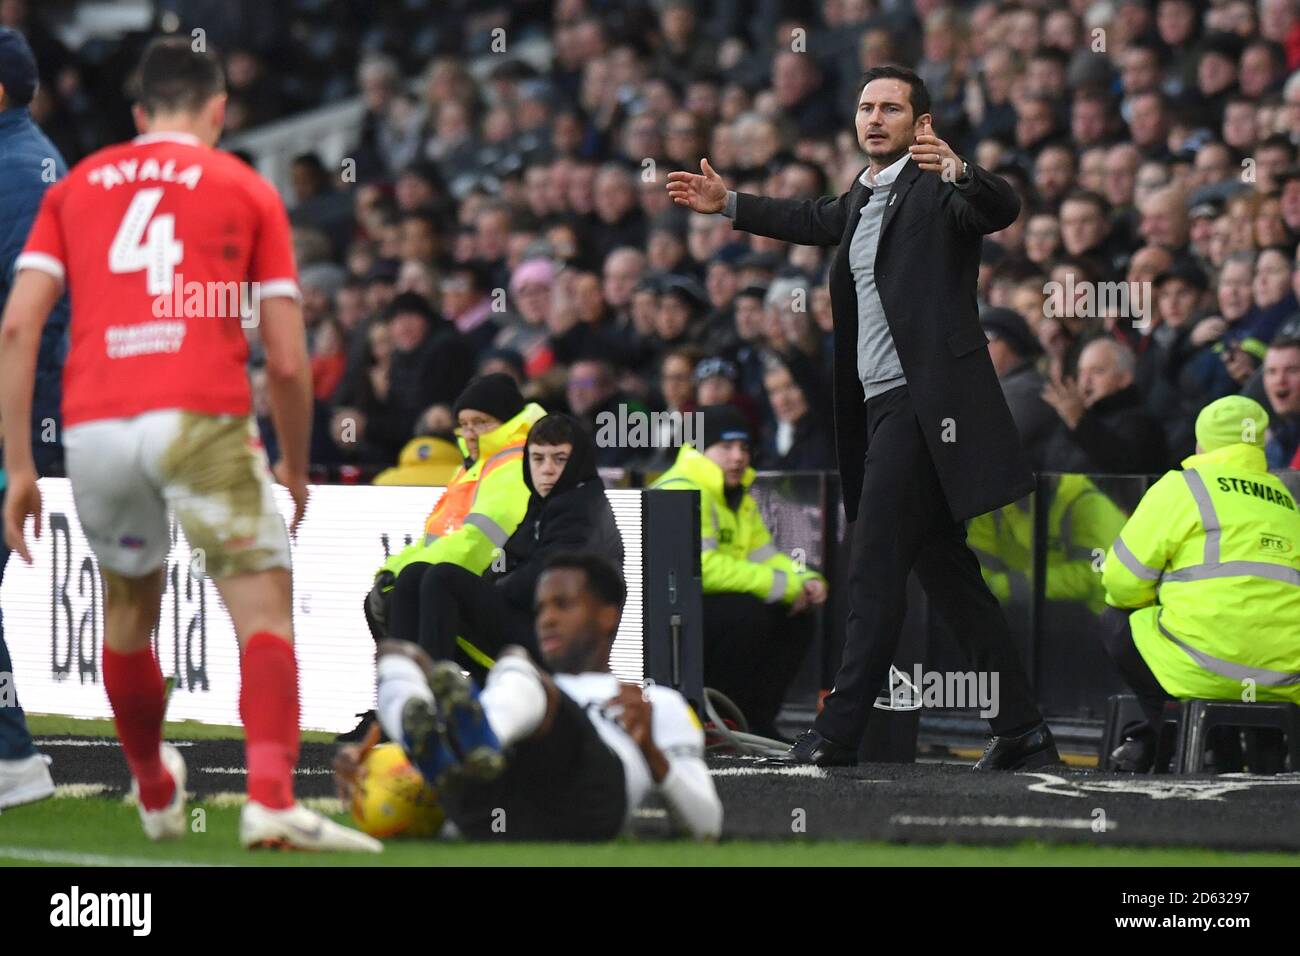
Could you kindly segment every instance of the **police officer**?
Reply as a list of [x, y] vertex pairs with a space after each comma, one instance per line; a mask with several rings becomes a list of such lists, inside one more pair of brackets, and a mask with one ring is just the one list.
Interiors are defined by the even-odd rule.
[[1138, 772], [1150, 769], [1162, 705], [1169, 699], [1267, 700], [1300, 703], [1300, 510], [1281, 481], [1268, 473], [1263, 449], [1268, 416], [1260, 404], [1243, 396], [1227, 396], [1205, 407], [1196, 420], [1196, 452], [1152, 486], [1113, 544], [1102, 570], [1108, 605], [1104, 641], [1110, 655], [1138, 697], [1148, 723], [1125, 730], [1126, 740], [1111, 754], [1118, 768]]

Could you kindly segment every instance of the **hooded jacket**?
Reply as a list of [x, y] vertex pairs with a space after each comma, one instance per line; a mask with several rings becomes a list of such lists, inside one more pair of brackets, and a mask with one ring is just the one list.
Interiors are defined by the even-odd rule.
[[502, 547], [518, 526], [527, 509], [528, 489], [524, 482], [525, 469], [522, 465], [526, 437], [533, 424], [546, 414], [540, 406], [530, 402], [522, 411], [499, 427], [479, 436], [479, 459], [457, 472], [426, 521], [424, 537], [388, 559], [380, 570], [397, 575], [409, 564], [420, 562], [431, 564], [450, 562], [478, 574], [483, 573], [492, 561], [496, 549]]
[[505, 571], [490, 569], [485, 576], [493, 580], [507, 602], [518, 609], [531, 613], [536, 582], [548, 557], [557, 553], [572, 551], [601, 555], [622, 570], [624, 558], [623, 542], [597, 470], [594, 444], [586, 431], [575, 421], [573, 448], [568, 461], [556, 484], [547, 496], [540, 495], [534, 486], [528, 464], [531, 433], [524, 447], [522, 477], [530, 495], [525, 515], [505, 545]]

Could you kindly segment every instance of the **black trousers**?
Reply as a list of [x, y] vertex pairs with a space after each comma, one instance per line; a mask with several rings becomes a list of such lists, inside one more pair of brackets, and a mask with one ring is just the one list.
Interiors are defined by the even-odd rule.
[[455, 638], [462, 637], [493, 660], [505, 646], [512, 644], [523, 645], [536, 660], [540, 660], [531, 616], [507, 603], [491, 582], [457, 565], [417, 563], [407, 566], [398, 576], [391, 595], [388, 613], [389, 633], [393, 638], [419, 644], [434, 659], [454, 660], [482, 682], [486, 675], [486, 668], [462, 649]]
[[440, 796], [444, 810], [466, 838], [476, 840], [543, 841], [605, 841], [620, 834], [627, 816], [626, 778], [622, 762], [604, 742], [581, 705], [561, 692], [556, 718], [548, 732], [519, 741], [508, 754], [506, 771], [490, 782], [466, 781], [446, 787]]
[[1165, 703], [1173, 699], [1163, 688], [1136, 646], [1132, 635], [1129, 610], [1108, 607], [1103, 613], [1101, 621], [1101, 637], [1104, 648], [1126, 683], [1136, 696], [1147, 723], [1127, 726], [1123, 730], [1125, 737], [1131, 737], [1152, 733], [1160, 724]]
[[[883, 688], [898, 645], [906, 610], [906, 586], [909, 572], [915, 571], [935, 613], [953, 632], [976, 672], [999, 673], [999, 712], [989, 721], [994, 734], [1006, 734], [1042, 720], [1000, 605], [985, 584], [977, 559], [966, 543], [965, 524], [953, 518], [917, 419], [907, 386], [901, 386], [866, 401], [868, 436], [864, 481], [857, 519], [852, 527], [848, 589], [849, 610], [842, 660], [834, 685], [814, 726], [821, 734], [846, 747], [858, 747], [878, 692]], [[965, 435], [960, 440], [977, 441], [979, 436]]]
[[768, 736], [776, 735], [775, 721], [787, 687], [807, 651], [812, 635], [812, 614], [805, 613], [790, 617], [784, 604], [769, 604], [751, 595], [735, 593], [717, 593], [703, 596], [704, 645], [703, 674], [705, 685], [720, 691], [732, 700], [744, 714], [752, 732]]

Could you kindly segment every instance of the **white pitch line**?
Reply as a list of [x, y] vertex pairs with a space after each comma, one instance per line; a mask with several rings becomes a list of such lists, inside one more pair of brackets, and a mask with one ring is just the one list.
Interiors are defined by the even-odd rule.
[[[119, 747], [119, 741], [115, 739], [102, 738], [90, 739], [64, 739], [36, 738], [33, 743], [39, 748], [68, 747]], [[166, 741], [173, 746], [180, 748], [195, 746], [193, 741]]]
[[[973, 826], [1016, 828], [1033, 828], [1092, 829], [1096, 821], [1091, 818], [1052, 818], [1021, 816], [936, 816], [896, 815], [890, 818], [891, 823], [906, 826], [938, 826], [942, 827]], [[1105, 826], [1106, 833], [1118, 828], [1118, 824], [1108, 819]]]
[[[201, 798], [197, 802], [221, 808], [231, 808], [242, 807], [247, 801], [247, 795], [243, 792], [225, 791], [207, 795]], [[337, 797], [302, 797], [296, 801], [311, 810], [330, 815], [342, 813], [347, 809]]]
[[10, 859], [26, 862], [81, 866], [129, 867], [204, 867], [213, 865], [184, 861], [155, 860], [129, 857], [0, 846], [0, 859]]
[[828, 776], [825, 770], [815, 765], [803, 765], [788, 767], [731, 767], [710, 769], [710, 774], [714, 776], [784, 776], [807, 777], [815, 779], [824, 779]]
[[[247, 771], [245, 767], [203, 767], [194, 772], [230, 775], [245, 775]], [[333, 773], [333, 769], [325, 768], [299, 768], [295, 770], [295, 775], [329, 775]]]
[[110, 786], [100, 783], [76, 783], [70, 784], [57, 785], [55, 789], [54, 798], [85, 799], [112, 790]]

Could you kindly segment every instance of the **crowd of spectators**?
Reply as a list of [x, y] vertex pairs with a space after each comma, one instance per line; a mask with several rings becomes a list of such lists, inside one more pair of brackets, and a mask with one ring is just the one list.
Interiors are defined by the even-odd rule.
[[[358, 91], [366, 107], [361, 132], [344, 168], [327, 167], [305, 142], [286, 199], [294, 226], [317, 398], [314, 463], [391, 466], [412, 436], [452, 433], [451, 402], [474, 373], [506, 371], [545, 409], [569, 411], [595, 431], [600, 414], [618, 409], [687, 411], [719, 402], [735, 404], [756, 429], [755, 466], [779, 469], [833, 468], [829, 395], [831, 317], [826, 278], [833, 249], [796, 246], [732, 230], [728, 218], [690, 213], [668, 202], [666, 175], [708, 159], [734, 189], [801, 200], [842, 193], [866, 165], [851, 124], [863, 69], [894, 62], [915, 67], [934, 98], [934, 131], [962, 155], [1008, 179], [1023, 200], [1019, 220], [985, 240], [978, 290], [992, 357], [1037, 468], [1052, 471], [1159, 473], [1192, 452], [1195, 414], [1211, 400], [1242, 391], [1270, 410], [1269, 465], [1300, 468], [1300, 164], [1300, 4], [1293, 0], [1098, 0], [948, 3], [934, 0], [733, 3], [698, 0], [342, 4], [236, 4], [224, 23], [234, 131]], [[86, 73], [75, 57], [52, 66], [53, 91], [33, 109], [75, 161], [106, 123], [80, 124]], [[661, 448], [598, 447], [600, 466], [668, 466]], [[205, 24], [206, 3], [160, 2], [178, 31]], [[33, 23], [23, 0], [2, 0], [0, 8]]]

